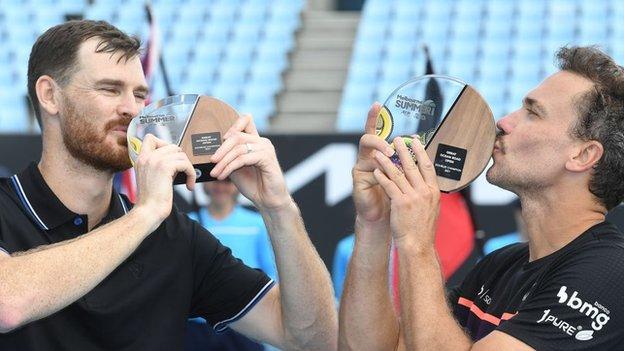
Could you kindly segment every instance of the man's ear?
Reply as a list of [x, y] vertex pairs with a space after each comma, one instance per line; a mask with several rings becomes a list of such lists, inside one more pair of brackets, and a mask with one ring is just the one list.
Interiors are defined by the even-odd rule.
[[604, 152], [603, 145], [599, 142], [594, 140], [590, 140], [581, 144], [577, 150], [577, 154], [572, 158], [566, 162], [566, 169], [570, 171], [577, 172], [582, 172], [594, 167], [599, 161], [601, 159]]
[[38, 78], [35, 84], [35, 89], [39, 105], [43, 111], [50, 115], [55, 115], [59, 112], [58, 93], [59, 88], [55, 81], [51, 77], [47, 75], [43, 75]]

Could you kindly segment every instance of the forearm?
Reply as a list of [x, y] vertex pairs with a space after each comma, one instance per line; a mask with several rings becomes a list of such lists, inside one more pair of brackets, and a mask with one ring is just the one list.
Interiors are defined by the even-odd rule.
[[335, 350], [337, 343], [337, 318], [334, 304], [333, 291], [329, 274], [326, 268], [307, 235], [299, 210], [294, 202], [290, 202], [285, 208], [279, 210], [261, 211], [266, 224], [274, 250], [277, 268], [280, 281], [280, 299], [282, 324], [287, 345], [295, 349], [318, 350]]
[[345, 286], [340, 305], [340, 350], [393, 350], [397, 348], [399, 333], [399, 325], [392, 301], [389, 287], [388, 266], [391, 241], [388, 222], [373, 224], [364, 224], [357, 218], [355, 227], [356, 235], [354, 251], [349, 266]]
[[149, 214], [135, 208], [126, 216], [73, 240], [48, 246], [41, 247], [0, 260], [0, 318], [4, 332], [47, 316], [63, 308], [77, 300], [96, 286], [135, 250], [140, 243], [153, 229], [154, 223], [146, 218]]
[[469, 350], [472, 343], [456, 321], [447, 303], [442, 275], [434, 247], [422, 249], [414, 245], [404, 244], [396, 244], [399, 256], [399, 273], [401, 305], [401, 320], [407, 350]]

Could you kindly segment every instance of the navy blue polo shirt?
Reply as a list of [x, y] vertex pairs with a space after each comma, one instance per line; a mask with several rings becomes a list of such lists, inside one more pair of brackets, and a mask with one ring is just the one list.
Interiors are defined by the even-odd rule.
[[[75, 302], [54, 314], [5, 334], [0, 334], [0, 350], [179, 350], [183, 348], [186, 322], [189, 317], [202, 317], [218, 331], [226, 328], [228, 324], [240, 318], [258, 302], [275, 283], [265, 273], [246, 266], [204, 228], [174, 208], [168, 218], [140, 244], [133, 254], [92, 290]], [[75, 238], [87, 232], [88, 216], [68, 210], [47, 185], [36, 164], [32, 163], [27, 169], [9, 178], [0, 178], [0, 249], [11, 254]], [[129, 211], [131, 204], [126, 197], [112, 190], [112, 195], [108, 213], [98, 226], [119, 218]], [[102, 247], [100, 254], [106, 255], [106, 247]]]

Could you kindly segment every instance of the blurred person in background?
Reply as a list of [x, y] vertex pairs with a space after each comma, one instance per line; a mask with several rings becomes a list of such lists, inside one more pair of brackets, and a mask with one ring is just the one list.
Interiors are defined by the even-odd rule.
[[113, 173], [130, 168], [127, 146], [127, 126], [143, 107], [148, 91], [139, 56], [140, 42], [104, 21], [70, 21], [50, 28], [37, 39], [30, 54], [28, 72], [28, 92], [42, 130], [42, 158], [18, 174], [0, 181], [0, 350], [182, 350], [188, 317], [204, 317], [217, 332], [229, 327], [252, 338], [287, 349], [332, 350], [337, 346], [337, 321], [330, 276], [306, 233], [299, 210], [289, 193], [272, 144], [268, 139], [260, 137], [250, 116], [241, 117], [223, 136], [223, 143], [211, 158], [215, 166], [210, 175], [221, 180], [229, 177], [241, 193], [253, 202], [264, 218], [272, 242], [281, 280], [279, 286], [266, 274], [245, 265], [204, 228], [173, 207], [172, 181], [178, 172], [186, 172], [189, 191], [194, 187], [195, 172], [187, 156], [179, 147], [147, 135], [136, 163], [138, 200], [135, 206], [113, 189]]
[[[264, 222], [261, 215], [238, 204], [237, 200], [239, 193], [234, 183], [227, 179], [220, 181], [214, 181], [203, 183], [203, 188], [209, 199], [208, 205], [200, 208], [197, 212], [189, 213], [189, 217], [197, 221], [212, 234], [225, 246], [230, 248], [234, 256], [240, 259], [249, 267], [260, 269], [270, 277], [277, 281], [277, 275], [273, 253]], [[217, 335], [202, 317], [189, 320], [186, 350], [230, 350], [234, 351], [253, 350], [263, 350], [264, 346], [253, 341], [232, 330], [227, 330]]]
[[[420, 143], [413, 143], [414, 161], [401, 137], [393, 141], [404, 171], [399, 170], [390, 159], [394, 152], [388, 143], [375, 135], [375, 124], [380, 105], [376, 103], [370, 110], [356, 165], [353, 170], [353, 194], [357, 215], [355, 225], [356, 240], [340, 307], [339, 349], [344, 350], [609, 350], [620, 349], [624, 338], [624, 305], [620, 302], [624, 289], [624, 238], [619, 230], [605, 219], [606, 213], [620, 203], [624, 196], [624, 69], [605, 53], [594, 47], [563, 47], [556, 53], [559, 69], [526, 95], [520, 108], [496, 122], [499, 130], [493, 150], [493, 164], [487, 171], [487, 181], [519, 195], [529, 243], [518, 243], [496, 251], [482, 259], [458, 287], [446, 293], [434, 245], [440, 195], [434, 166]], [[391, 239], [396, 247], [401, 264], [399, 268], [400, 312], [395, 314], [388, 288], [388, 264]]]

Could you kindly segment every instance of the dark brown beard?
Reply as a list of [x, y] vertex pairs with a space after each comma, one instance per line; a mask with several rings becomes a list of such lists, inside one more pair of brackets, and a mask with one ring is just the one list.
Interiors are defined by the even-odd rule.
[[62, 93], [63, 99], [63, 103], [60, 112], [65, 122], [61, 129], [63, 140], [65, 146], [73, 157], [94, 168], [102, 171], [117, 172], [125, 170], [132, 167], [127, 150], [127, 141], [124, 139], [116, 143], [121, 147], [112, 148], [104, 143], [107, 133], [114, 127], [123, 123], [122, 121], [110, 121], [100, 131], [92, 119], [97, 117], [85, 110], [79, 110], [69, 97]]

